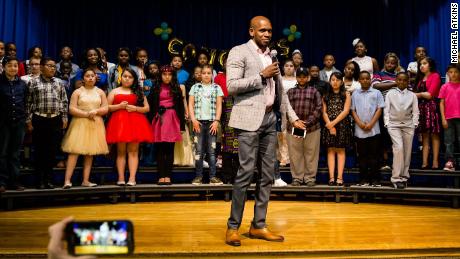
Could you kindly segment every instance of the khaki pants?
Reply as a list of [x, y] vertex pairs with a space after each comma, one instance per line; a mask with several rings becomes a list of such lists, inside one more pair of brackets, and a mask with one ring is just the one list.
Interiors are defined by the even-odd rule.
[[291, 172], [293, 180], [307, 183], [308, 182], [315, 182], [317, 172], [319, 155], [321, 130], [319, 129], [309, 133], [307, 133], [305, 138], [297, 138], [290, 134], [287, 134], [289, 155], [290, 159], [290, 164]]

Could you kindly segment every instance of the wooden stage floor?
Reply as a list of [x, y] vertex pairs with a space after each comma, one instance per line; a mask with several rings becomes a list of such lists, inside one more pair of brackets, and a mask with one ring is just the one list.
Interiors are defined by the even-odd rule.
[[[46, 247], [48, 239], [47, 228], [52, 223], [72, 214], [79, 220], [128, 219], [133, 221], [135, 229], [136, 257], [149, 258], [157, 256], [222, 258], [235, 256], [248, 258], [263, 257], [286, 258], [290, 257], [301, 258], [309, 257], [322, 258], [383, 258], [431, 256], [460, 256], [460, 210], [440, 207], [363, 203], [359, 204], [306, 201], [270, 201], [268, 219], [269, 228], [284, 235], [286, 239], [284, 243], [273, 243], [244, 237], [241, 247], [232, 247], [224, 244], [224, 234], [231, 203], [222, 201], [176, 201], [154, 202], [147, 202], [111, 204], [97, 204], [27, 209], [12, 211], [0, 211], [0, 257], [17, 258], [45, 258]], [[253, 213], [253, 201], [248, 201], [244, 215], [244, 221], [240, 230], [241, 234], [247, 233]]]

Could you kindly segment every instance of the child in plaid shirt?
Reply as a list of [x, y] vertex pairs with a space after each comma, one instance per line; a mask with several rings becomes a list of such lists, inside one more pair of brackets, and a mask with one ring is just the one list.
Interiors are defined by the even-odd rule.
[[[308, 83], [310, 76], [308, 69], [303, 67], [299, 67], [296, 72], [297, 83], [295, 87], [288, 90], [287, 94], [290, 104], [297, 115], [304, 125], [306, 133], [304, 137], [300, 137], [290, 134], [287, 135], [289, 155], [291, 159], [291, 172], [293, 180], [292, 185], [299, 186], [303, 183], [309, 186], [314, 186], [316, 178], [318, 164], [321, 134], [320, 127], [320, 120], [322, 108], [322, 103], [321, 94], [313, 86], [309, 86]], [[287, 132], [290, 133], [292, 130], [292, 126], [288, 124]]]
[[210, 184], [219, 185], [224, 183], [220, 179], [216, 177], [216, 160], [215, 156], [216, 144], [216, 137], [218, 125], [220, 121], [222, 110], [222, 103], [223, 93], [219, 85], [212, 83], [212, 66], [208, 65], [204, 65], [202, 68], [202, 81], [192, 86], [189, 96], [189, 105], [190, 115], [193, 125], [193, 130], [195, 134], [194, 139], [196, 147], [195, 164], [196, 162], [196, 176], [192, 183], [193, 184], [198, 185], [202, 183], [204, 151], [202, 147], [206, 147], [209, 157], [209, 162], [210, 172], [209, 176], [210, 180]]

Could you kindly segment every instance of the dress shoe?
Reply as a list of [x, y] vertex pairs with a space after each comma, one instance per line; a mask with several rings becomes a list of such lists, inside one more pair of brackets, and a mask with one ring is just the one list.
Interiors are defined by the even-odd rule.
[[336, 182], [336, 186], [339, 186], [340, 187], [344, 185], [344, 183], [343, 179], [339, 178], [337, 178]]
[[97, 184], [90, 182], [86, 182], [88, 183], [82, 183], [81, 186], [84, 187], [97, 187]]
[[240, 246], [241, 244], [241, 239], [238, 233], [238, 231], [239, 230], [235, 229], [228, 228], [226, 234], [226, 244], [233, 246]]
[[259, 229], [253, 228], [252, 225], [249, 231], [249, 237], [253, 239], [255, 238], [258, 239], [262, 239], [267, 241], [278, 242], [282, 242], [284, 241], [284, 237], [280, 235], [277, 235], [268, 230], [266, 227], [261, 229]]
[[393, 183], [394, 188], [397, 189], [404, 189], [406, 188], [406, 184], [402, 182], [397, 182]]
[[72, 187], [72, 183], [65, 183], [62, 188], [65, 189], [70, 189]]

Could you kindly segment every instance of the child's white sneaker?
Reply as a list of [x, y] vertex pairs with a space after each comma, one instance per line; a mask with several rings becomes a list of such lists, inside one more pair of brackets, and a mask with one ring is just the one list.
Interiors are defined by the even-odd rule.
[[273, 186], [276, 187], [282, 187], [287, 186], [287, 183], [285, 182], [280, 178], [278, 180], [277, 178], [274, 182]]

